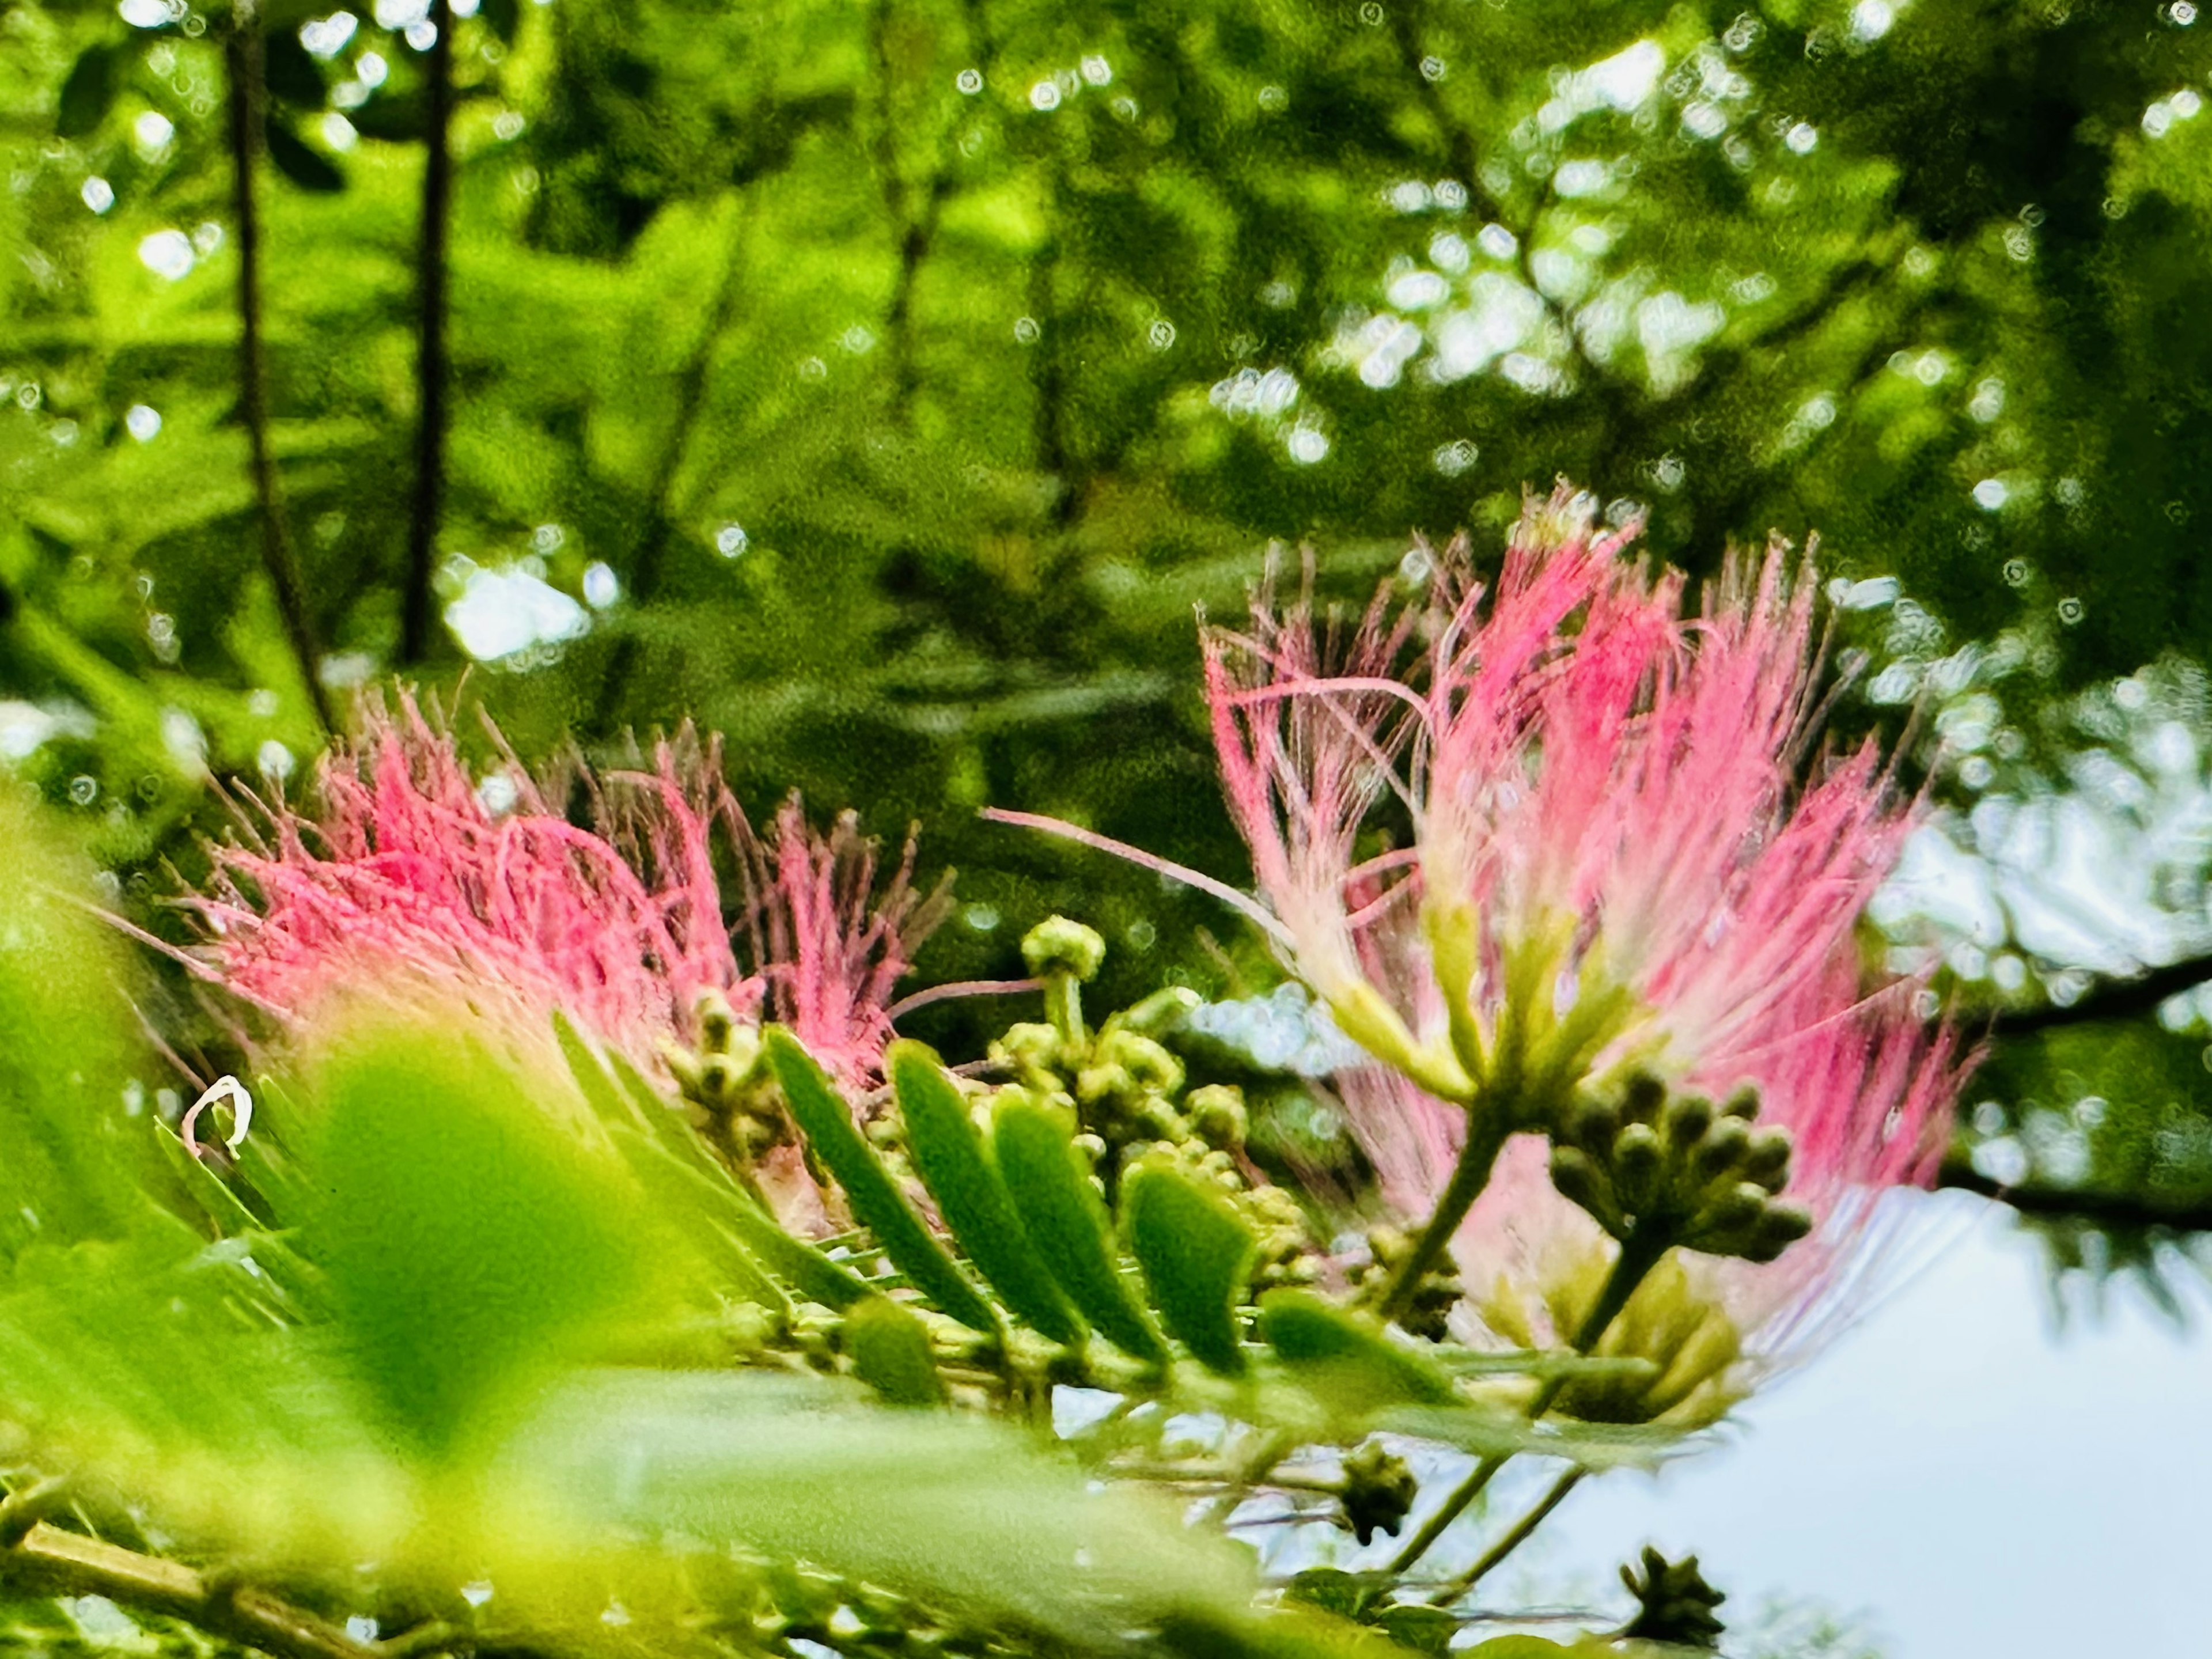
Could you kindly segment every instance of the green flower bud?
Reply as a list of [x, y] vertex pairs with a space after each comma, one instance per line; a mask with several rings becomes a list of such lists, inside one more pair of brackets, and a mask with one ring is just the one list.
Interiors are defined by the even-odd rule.
[[1692, 1166], [1702, 1177], [1710, 1179], [1741, 1167], [1749, 1150], [1750, 1132], [1742, 1119], [1729, 1116], [1719, 1120], [1698, 1146], [1692, 1158]]
[[723, 992], [711, 988], [702, 991], [695, 1000], [693, 1012], [701, 1036], [701, 1047], [711, 1052], [720, 1052], [727, 1048], [737, 1023], [734, 1012]]
[[1571, 1107], [1567, 1126], [1568, 1138], [1577, 1145], [1587, 1147], [1608, 1146], [1623, 1125], [1620, 1105], [1593, 1096], [1583, 1096]]
[[1743, 1160], [1743, 1171], [1747, 1178], [1758, 1182], [1770, 1193], [1779, 1193], [1787, 1185], [1793, 1146], [1790, 1132], [1778, 1125], [1754, 1130], [1750, 1139]]
[[1638, 1072], [1630, 1077], [1624, 1086], [1621, 1106], [1622, 1115], [1632, 1122], [1651, 1123], [1665, 1102], [1668, 1091], [1665, 1084], [1651, 1073]]
[[1233, 1086], [1215, 1085], [1192, 1091], [1183, 1103], [1194, 1132], [1211, 1146], [1231, 1152], [1243, 1145], [1249, 1127], [1248, 1112], [1240, 1090]]
[[1700, 1233], [1725, 1239], [1747, 1231], [1760, 1220], [1767, 1207], [1767, 1195], [1763, 1188], [1751, 1182], [1739, 1182], [1728, 1189], [1709, 1206], [1700, 1218]]
[[1658, 1135], [1647, 1122], [1637, 1121], [1626, 1126], [1614, 1139], [1612, 1152], [1617, 1174], [1622, 1178], [1646, 1178], [1656, 1173], [1663, 1161], [1663, 1149]]
[[1116, 1030], [1102, 1038], [1097, 1050], [1103, 1061], [1125, 1068], [1139, 1086], [1170, 1094], [1181, 1087], [1185, 1072], [1179, 1060], [1159, 1042], [1130, 1030]]
[[993, 1056], [1007, 1061], [1025, 1071], [1049, 1071], [1058, 1064], [1062, 1048], [1058, 1031], [1048, 1024], [1025, 1022], [1011, 1025], [992, 1045]]
[[1550, 1171], [1553, 1185], [1561, 1195], [1591, 1214], [1609, 1231], [1619, 1231], [1620, 1218], [1610, 1192], [1592, 1160], [1585, 1153], [1571, 1146], [1554, 1146], [1551, 1155]]
[[1732, 1092], [1722, 1107], [1723, 1115], [1749, 1121], [1756, 1118], [1759, 1110], [1759, 1100], [1757, 1089], [1746, 1084]]
[[1741, 1254], [1756, 1264], [1771, 1261], [1812, 1231], [1814, 1219], [1810, 1212], [1796, 1205], [1768, 1203], [1755, 1224], [1748, 1245]]
[[1118, 1028], [1149, 1036], [1174, 1027], [1204, 1003], [1201, 995], [1187, 987], [1171, 986], [1155, 992], [1121, 1012], [1115, 1023]]
[[1066, 973], [1079, 982], [1086, 982], [1096, 975], [1103, 963], [1105, 949], [1103, 939], [1094, 929], [1064, 916], [1055, 915], [1034, 927], [1021, 942], [1023, 957], [1031, 975], [1042, 978]]
[[1704, 1139], [1713, 1123], [1713, 1110], [1711, 1102], [1696, 1096], [1680, 1096], [1670, 1100], [1661, 1114], [1662, 1131], [1668, 1146], [1678, 1154], [1686, 1151]]

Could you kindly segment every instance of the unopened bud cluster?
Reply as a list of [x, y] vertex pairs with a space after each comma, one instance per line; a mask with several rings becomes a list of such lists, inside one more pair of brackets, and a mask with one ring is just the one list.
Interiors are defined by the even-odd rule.
[[1218, 1188], [1259, 1235], [1259, 1254], [1252, 1278], [1255, 1291], [1311, 1280], [1316, 1271], [1310, 1224], [1303, 1210], [1287, 1191], [1248, 1180], [1243, 1153], [1249, 1117], [1239, 1089], [1210, 1085], [1185, 1091], [1186, 1067], [1159, 1038], [1200, 1003], [1197, 994], [1185, 988], [1168, 988], [1108, 1017], [1094, 1033], [1083, 1020], [1079, 987], [1097, 973], [1106, 948], [1095, 930], [1057, 915], [1032, 928], [1021, 943], [1025, 964], [1044, 982], [1050, 1021], [1016, 1024], [991, 1045], [990, 1057], [1013, 1073], [1015, 1086], [1073, 1115], [1077, 1140], [1110, 1197], [1122, 1173], [1141, 1158], [1168, 1161], [1188, 1176]]
[[[1402, 1309], [1395, 1316], [1395, 1322], [1410, 1335], [1436, 1343], [1447, 1340], [1449, 1316], [1465, 1292], [1450, 1252], [1444, 1252], [1428, 1267], [1407, 1297]], [[1381, 1225], [1367, 1233], [1371, 1261], [1356, 1274], [1363, 1291], [1378, 1294], [1391, 1281], [1401, 1263], [1413, 1251], [1416, 1241], [1395, 1226]]]
[[1672, 1093], [1656, 1078], [1638, 1073], [1612, 1098], [1586, 1097], [1575, 1104], [1554, 1137], [1550, 1169], [1554, 1187], [1617, 1239], [1641, 1238], [1760, 1263], [1770, 1262], [1810, 1231], [1813, 1218], [1801, 1206], [1779, 1200], [1789, 1180], [1792, 1144], [1787, 1129], [1755, 1127], [1759, 1103], [1755, 1091], [1742, 1089], [1718, 1107], [1701, 1095]]
[[696, 1049], [669, 1043], [662, 1054], [683, 1097], [699, 1109], [711, 1132], [740, 1165], [750, 1165], [770, 1147], [793, 1137], [778, 1095], [762, 1063], [762, 1046], [757, 1029], [739, 1021], [723, 994], [711, 989], [701, 993], [693, 1009], [698, 1039]]
[[1361, 1546], [1369, 1544], [1377, 1531], [1396, 1537], [1419, 1492], [1419, 1481], [1408, 1462], [1378, 1439], [1370, 1439], [1344, 1458], [1341, 1502], [1346, 1520]]
[[1725, 1626], [1712, 1611], [1728, 1597], [1704, 1580], [1695, 1555], [1671, 1564], [1655, 1548], [1648, 1547], [1643, 1551], [1641, 1575], [1631, 1565], [1620, 1567], [1621, 1580], [1638, 1603], [1638, 1613], [1619, 1634], [1622, 1638], [1697, 1650], [1716, 1650]]

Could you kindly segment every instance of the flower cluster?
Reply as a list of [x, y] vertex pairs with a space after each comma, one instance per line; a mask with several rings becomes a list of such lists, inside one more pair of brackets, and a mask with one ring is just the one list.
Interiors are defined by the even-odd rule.
[[[1607, 1248], [1597, 1220], [1554, 1191], [1535, 1132], [1559, 1139], [1579, 1102], [1614, 1097], [1639, 1079], [1683, 1098], [1740, 1096], [1763, 1124], [1786, 1132], [1786, 1210], [1759, 1236], [1771, 1243], [1800, 1211], [1819, 1232], [1777, 1270], [1726, 1264], [1725, 1304], [1741, 1330], [1795, 1328], [1839, 1276], [1833, 1265], [1868, 1223], [1870, 1191], [1931, 1176], [1963, 1069], [1954, 1033], [1924, 1024], [1911, 984], [1863, 985], [1854, 928], [1869, 897], [1893, 866], [1913, 817], [1871, 742], [1845, 754], [1815, 753], [1820, 674], [1808, 575], [1782, 547], [1729, 561], [1699, 614], [1685, 611], [1683, 578], [1629, 556], [1630, 533], [1595, 531], [1587, 502], [1561, 493], [1526, 513], [1492, 589], [1474, 580], [1463, 544], [1431, 556], [1426, 590], [1401, 607], [1381, 596], [1355, 629], [1334, 629], [1263, 586], [1247, 629], [1208, 632], [1207, 687], [1229, 806], [1251, 850], [1267, 927], [1291, 964], [1379, 1064], [1344, 1080], [1353, 1122], [1391, 1200], [1417, 1217], [1444, 1208], [1476, 1298], [1529, 1304], [1513, 1335], [1553, 1340], [1562, 1294]], [[1720, 1218], [1756, 1197], [1725, 1163], [1712, 1164]], [[1684, 1216], [1694, 1237], [1730, 1237], [1714, 1218]], [[1411, 839], [1390, 846], [1380, 826], [1395, 813]]]
[[[782, 1019], [848, 1083], [872, 1082], [890, 1031], [886, 1004], [917, 943], [943, 913], [911, 886], [912, 847], [879, 895], [874, 851], [848, 814], [826, 838], [811, 830], [797, 800], [785, 805], [766, 838], [757, 836], [721, 776], [719, 746], [684, 730], [634, 769], [596, 774], [576, 759], [536, 777], [514, 759], [479, 778], [471, 774], [450, 730], [404, 694], [395, 713], [365, 704], [359, 736], [337, 744], [318, 770], [313, 808], [248, 799], [235, 837], [210, 849], [216, 872], [208, 893], [188, 900], [206, 935], [191, 956], [204, 975], [262, 1015], [278, 1036], [309, 1029], [334, 999], [380, 998], [412, 1009], [473, 1010], [516, 1042], [550, 1041], [554, 1012], [647, 1073], [663, 1072], [669, 1047], [696, 1042], [702, 1006], [723, 1010], [744, 1025]], [[592, 827], [574, 823], [564, 809], [580, 801]], [[726, 920], [724, 881], [737, 896]]]

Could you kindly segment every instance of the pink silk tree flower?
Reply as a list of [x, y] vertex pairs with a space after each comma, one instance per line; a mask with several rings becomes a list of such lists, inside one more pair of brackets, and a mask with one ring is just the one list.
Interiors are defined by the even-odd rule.
[[[1559, 1138], [1578, 1102], [1639, 1079], [1671, 1095], [1724, 1097], [1753, 1089], [1785, 1205], [1753, 1261], [1699, 1257], [1662, 1275], [1700, 1288], [1692, 1304], [1724, 1310], [1730, 1341], [1781, 1343], [1783, 1331], [1808, 1328], [1860, 1242], [1880, 1188], [1930, 1178], [1966, 1068], [1954, 1033], [1915, 1018], [1911, 983], [1863, 986], [1855, 935], [1860, 913], [1894, 864], [1913, 817], [1871, 742], [1844, 756], [1813, 753], [1820, 709], [1811, 570], [1775, 546], [1760, 559], [1730, 558], [1698, 614], [1685, 611], [1683, 578], [1627, 558], [1631, 533], [1594, 533], [1585, 505], [1562, 493], [1525, 514], [1493, 592], [1474, 580], [1461, 546], [1433, 562], [1429, 589], [1394, 621], [1379, 600], [1348, 644], [1320, 637], [1304, 604], [1280, 616], [1263, 587], [1249, 630], [1212, 634], [1206, 646], [1215, 735], [1232, 814], [1248, 840], [1270, 931], [1346, 1031], [1383, 1063], [1346, 1079], [1350, 1118], [1395, 1206], [1431, 1224], [1394, 1269], [1381, 1305], [1401, 1313], [1448, 1243], [1509, 1340], [1573, 1340], [1554, 1315], [1595, 1288], [1616, 1251], [1589, 1213], [1555, 1191], [1535, 1130]], [[1412, 844], [1360, 857], [1385, 801], [1401, 811]], [[1778, 1237], [1810, 1224], [1812, 1241], [1777, 1262]]]
[[[1217, 744], [1233, 817], [1249, 842], [1270, 931], [1350, 1036], [1442, 1097], [1535, 1127], [1583, 1081], [1633, 1063], [1680, 1079], [1760, 1052], [1844, 1006], [1807, 1003], [1896, 858], [1911, 820], [1872, 745], [1805, 768], [1818, 708], [1810, 577], [1776, 547], [1759, 561], [1731, 560], [1701, 615], [1684, 614], [1682, 578], [1627, 559], [1628, 533], [1595, 534], [1584, 507], [1564, 493], [1530, 508], [1513, 538], [1494, 593], [1472, 579], [1462, 547], [1434, 560], [1429, 591], [1393, 621], [1379, 602], [1347, 648], [1329, 651], [1302, 605], [1280, 617], [1263, 588], [1249, 631], [1208, 635], [1208, 678]], [[1359, 860], [1354, 846], [1382, 802], [1394, 798], [1412, 832], [1411, 846]]]
[[[921, 903], [909, 886], [913, 848], [878, 900], [872, 850], [848, 820], [826, 841], [811, 831], [794, 799], [761, 843], [721, 778], [719, 748], [687, 730], [656, 748], [650, 769], [594, 775], [574, 760], [537, 780], [515, 761], [479, 780], [472, 777], [451, 733], [403, 693], [396, 716], [367, 702], [360, 737], [337, 744], [317, 772], [315, 811], [255, 800], [240, 815], [242, 837], [210, 848], [216, 872], [208, 893], [186, 901], [207, 933], [189, 957], [199, 973], [289, 1034], [310, 1026], [334, 997], [378, 999], [435, 1013], [465, 1007], [500, 1020], [515, 1041], [548, 1042], [554, 1012], [650, 1075], [663, 1073], [666, 1045], [694, 1041], [702, 1000], [720, 1000], [740, 1024], [781, 1017], [849, 1084], [873, 1079], [889, 1030], [884, 999], [942, 905]], [[739, 901], [735, 928], [725, 919], [716, 845], [725, 846]], [[574, 825], [562, 811], [573, 793], [587, 802], [593, 828]]]

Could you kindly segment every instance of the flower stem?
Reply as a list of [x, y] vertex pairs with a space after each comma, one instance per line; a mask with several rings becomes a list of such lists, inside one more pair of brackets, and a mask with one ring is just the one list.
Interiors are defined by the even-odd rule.
[[1410, 1250], [1396, 1265], [1376, 1307], [1386, 1321], [1402, 1312], [1419, 1286], [1421, 1279], [1448, 1249], [1449, 1243], [1486, 1185], [1506, 1137], [1502, 1128], [1503, 1114], [1486, 1110], [1480, 1102], [1469, 1112], [1468, 1134], [1449, 1180], [1435, 1211]]
[[1589, 1473], [1579, 1466], [1565, 1472], [1539, 1503], [1521, 1517], [1473, 1566], [1432, 1594], [1429, 1599], [1431, 1606], [1447, 1606], [1467, 1594], [1475, 1584], [1521, 1546]]
[[[1595, 1304], [1571, 1344], [1579, 1353], [1593, 1349], [1670, 1244], [1638, 1229], [1632, 1229]], [[1411, 1569], [1484, 1489], [1510, 1457], [1508, 1454], [1486, 1456], [1393, 1559], [1387, 1571], [1399, 1577]], [[1526, 1413], [1532, 1421], [1542, 1417], [1565, 1387], [1567, 1378], [1556, 1376], [1543, 1384]]]

